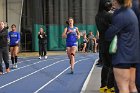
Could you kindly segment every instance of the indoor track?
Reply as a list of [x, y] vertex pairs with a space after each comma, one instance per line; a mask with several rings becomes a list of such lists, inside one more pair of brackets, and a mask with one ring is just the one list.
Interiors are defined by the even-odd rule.
[[48, 59], [43, 59], [45, 58], [39, 59], [35, 57], [19, 58], [18, 63], [18, 68], [16, 69], [11, 69], [11, 72], [7, 74], [8, 73], [4, 73], [4, 75], [0, 76], [0, 93], [80, 93], [84, 83], [89, 73], [93, 66], [95, 61], [98, 57], [98, 54], [88, 53], [90, 54], [77, 53], [76, 57], [76, 61], [75, 65], [74, 74], [70, 74], [70, 67], [68, 58], [66, 55], [52, 56], [48, 56]]

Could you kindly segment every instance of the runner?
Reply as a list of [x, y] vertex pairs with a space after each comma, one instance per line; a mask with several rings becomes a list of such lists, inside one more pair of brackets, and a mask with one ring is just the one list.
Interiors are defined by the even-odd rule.
[[80, 39], [80, 34], [78, 28], [74, 26], [74, 20], [71, 16], [68, 20], [68, 24], [69, 26], [65, 28], [63, 33], [62, 36], [64, 38], [66, 38], [66, 44], [67, 50], [67, 54], [70, 60], [71, 70], [71, 74], [75, 73], [74, 72], [74, 68], [75, 58], [75, 53], [77, 49], [77, 39]]
[[10, 42], [10, 46], [11, 58], [12, 64], [12, 68], [15, 69], [17, 68], [17, 61], [18, 57], [17, 57], [19, 49], [20, 33], [18, 31], [17, 33], [16, 26], [14, 23], [11, 27], [12, 31], [11, 30], [8, 34], [8, 38]]

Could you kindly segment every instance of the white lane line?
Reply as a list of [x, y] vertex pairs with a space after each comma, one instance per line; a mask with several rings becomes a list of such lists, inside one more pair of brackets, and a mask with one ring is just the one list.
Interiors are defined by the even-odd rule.
[[[29, 60], [20, 61], [16, 63], [19, 64], [27, 61], [38, 60], [36, 59], [29, 59], [31, 60], [27, 59]], [[13, 64], [9, 62], [10, 64], [8, 65], [12, 65]], [[5, 65], [2, 66], [5, 67]], [[3, 62], [3, 64], [4, 64], [4, 63]]]
[[84, 83], [80, 93], [85, 93], [87, 86], [90, 80], [91, 75], [95, 67], [97, 62], [98, 62], [98, 59], [96, 59], [92, 67], [92, 69], [91, 69], [89, 74]]
[[[35, 63], [28, 65], [26, 65], [22, 67], [20, 67], [16, 69], [11, 70], [10, 73], [24, 68], [32, 66], [36, 64], [42, 63], [43, 62], [48, 60], [42, 60], [40, 61], [39, 61]], [[52, 59], [47, 59], [50, 60], [54, 60], [59, 58], [54, 58]], [[6, 72], [2, 73], [4, 74], [8, 73]]]
[[[18, 59], [28, 59], [28, 57], [18, 57]], [[11, 58], [11, 57], [9, 54], [9, 62]]]
[[[20, 64], [20, 63], [26, 62], [26, 61], [39, 60], [38, 58], [34, 58], [34, 59], [28, 59], [29, 60], [19, 61], [19, 62], [17, 62], [17, 64]], [[54, 59], [61, 59], [61, 58], [54, 58]], [[12, 65], [12, 63], [11, 62], [9, 62], [10, 64], [9, 65]], [[3, 65], [3, 69], [5, 67], [5, 65]], [[4, 62], [2, 62], [4, 64]], [[26, 58], [23, 58], [26, 59]], [[11, 61], [9, 60], [9, 61]], [[51, 58], [52, 59], [52, 58]]]
[[[31, 59], [29, 60], [21, 61], [16, 64], [18, 64], [28, 61], [36, 60], [40, 60], [38, 59]], [[59, 58], [50, 58], [53, 59], [61, 59]], [[10, 65], [12, 65], [11, 63]], [[47, 59], [46, 58], [46, 60], [47, 60]]]
[[17, 82], [30, 76], [38, 72], [50, 67], [61, 62], [65, 61], [66, 60], [70, 60], [68, 59], [63, 59], [65, 60], [61, 60], [51, 64], [42, 68], [31, 73], [22, 77], [11, 82], [4, 85], [0, 86], [0, 90], [1, 89], [10, 85]]
[[[55, 77], [48, 82], [40, 88], [33, 93], [37, 93], [43, 89], [52, 82], [59, 77], [70, 68], [70, 66], [68, 67]], [[90, 59], [91, 58], [86, 58], [75, 62], [75, 64], [79, 63], [81, 61]]]

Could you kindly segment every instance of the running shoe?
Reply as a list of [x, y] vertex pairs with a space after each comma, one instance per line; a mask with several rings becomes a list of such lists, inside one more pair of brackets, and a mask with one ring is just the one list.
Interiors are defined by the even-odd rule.
[[12, 63], [12, 69], [16, 68], [15, 67], [14, 63], [13, 65]]
[[74, 70], [72, 68], [71, 70], [71, 74], [74, 74]]
[[17, 63], [15, 63], [14, 66], [15, 69], [17, 69]]
[[71, 74], [74, 74], [74, 72], [75, 71], [71, 70]]
[[45, 56], [45, 59], [49, 58], [47, 57], [49, 56]]
[[41, 59], [41, 56], [39, 56], [39, 59]]
[[9, 67], [7, 70], [6, 68], [6, 72], [9, 73], [10, 71]]
[[99, 90], [100, 93], [106, 93], [107, 89], [107, 86], [103, 87], [102, 86]]

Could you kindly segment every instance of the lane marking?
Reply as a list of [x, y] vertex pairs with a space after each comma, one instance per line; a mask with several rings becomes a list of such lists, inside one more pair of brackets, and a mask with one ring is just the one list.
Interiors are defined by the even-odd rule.
[[[29, 59], [31, 60], [27, 59], [29, 60], [21, 61], [17, 62], [17, 64], [23, 63], [24, 62], [34, 60], [38, 60], [36, 59]], [[8, 65], [12, 65], [11, 61], [9, 62], [10, 64]], [[3, 67], [5, 67], [4, 62], [3, 63]]]
[[[37, 62], [29, 65], [26, 65], [22, 67], [20, 67], [16, 69], [11, 70], [10, 73], [24, 68], [32, 66], [36, 64], [42, 63], [43, 62], [48, 60], [41, 60]], [[51, 59], [47, 59], [49, 60], [53, 60], [58, 59], [60, 58], [55, 58]], [[3, 75], [7, 73], [8, 72], [4, 72]]]
[[[32, 64], [23, 66], [16, 69], [11, 70], [9, 73], [22, 69], [28, 67], [32, 66], [36, 64], [42, 63], [43, 62], [48, 60], [41, 60], [37, 62]], [[58, 58], [54, 58], [52, 59], [47, 59], [50, 60], [54, 60]], [[8, 72], [4, 72], [3, 75], [7, 73]]]
[[30, 76], [38, 72], [50, 67], [61, 62], [65, 61], [66, 60], [70, 60], [68, 59], [63, 59], [65, 60], [61, 60], [51, 64], [42, 68], [31, 73], [22, 77], [11, 82], [4, 85], [0, 86], [0, 90], [1, 89], [8, 86], [17, 82]]
[[84, 83], [80, 93], [85, 93], [87, 86], [90, 80], [90, 78], [95, 67], [97, 62], [98, 62], [98, 59], [96, 59], [93, 65], [91, 70], [90, 70], [89, 74], [86, 79]]
[[[21, 61], [16, 64], [20, 64], [20, 63], [27, 62], [27, 61], [37, 60], [37, 59], [30, 59], [31, 60]], [[43, 62], [48, 60], [53, 60], [53, 59], [60, 59], [60, 58], [52, 58], [52, 59], [41, 60], [39, 61], [40, 62], [40, 61], [43, 61]], [[12, 70], [10, 72], [12, 72], [18, 70], [19, 68]], [[25, 68], [26, 66], [23, 67], [20, 67], [20, 70], [21, 68]], [[3, 74], [6, 74], [6, 72], [4, 72]], [[11, 66], [12, 64], [10, 64]], [[5, 65], [3, 67], [5, 67]], [[38, 63], [38, 62], [37, 62]], [[31, 64], [30, 65], [31, 65]], [[28, 67], [28, 66], [27, 66]]]
[[[20, 61], [16, 63], [19, 64], [20, 64], [27, 61], [38, 60], [40, 60], [38, 58], [34, 59], [36, 58], [32, 59], [34, 58], [30, 59], [28, 59], [24, 61]], [[2, 64], [3, 62], [3, 69], [5, 67], [4, 62], [3, 60]], [[9, 65], [11, 66], [12, 64], [10, 59], [9, 62], [10, 60], [9, 64], [10, 63]], [[53, 59], [62, 59], [60, 58], [50, 58]], [[23, 60], [26, 59], [25, 57]], [[46, 60], [47, 60], [47, 59], [46, 58]]]
[[[40, 60], [38, 59], [29, 59], [31, 60], [21, 61], [17, 63], [19, 64], [27, 61], [36, 60]], [[60, 58], [50, 58], [53, 59], [62, 59]], [[49, 60], [51, 59], [47, 59], [45, 60]], [[12, 64], [11, 63], [11, 65], [12, 65]]]
[[[52, 79], [44, 85], [34, 92], [35, 93], [37, 93], [43, 89], [51, 83], [56, 79], [59, 77], [70, 68], [70, 66], [68, 67], [59, 74]], [[89, 58], [85, 58], [87, 59], [80, 60], [75, 62], [75, 64], [79, 63], [81, 61], [91, 59]]]
[[[45, 61], [50, 60], [61, 59], [59, 58], [51, 58], [53, 59], [41, 60], [35, 63], [28, 65], [23, 66], [16, 69], [11, 70], [10, 73], [24, 68], [29, 67], [33, 65], [41, 63]], [[8, 73], [6, 72], [4, 72], [3, 75]], [[82, 57], [80, 58], [84, 58], [86, 57]], [[30, 61], [32, 60], [28, 60], [26, 61]]]

